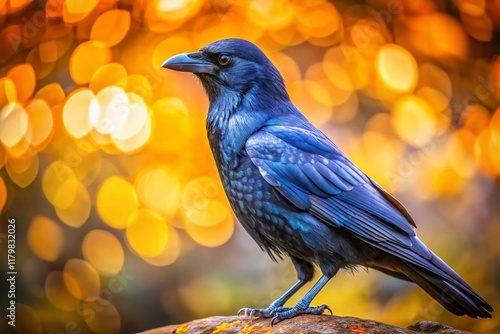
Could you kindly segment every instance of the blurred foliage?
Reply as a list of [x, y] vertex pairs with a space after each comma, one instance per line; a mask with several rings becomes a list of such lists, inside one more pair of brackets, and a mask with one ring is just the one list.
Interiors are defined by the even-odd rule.
[[[202, 0], [37, 0], [0, 0], [0, 204], [2, 233], [6, 232], [7, 217], [17, 219], [17, 330], [32, 333], [107, 333], [130, 332], [207, 315], [233, 314], [242, 306], [264, 307], [296, 280], [290, 264], [273, 265], [235, 222], [220, 184], [205, 136], [204, 121], [208, 105], [204, 93], [192, 75], [161, 70], [159, 64], [174, 54], [196, 50], [212, 41], [229, 37], [242, 37], [260, 45], [283, 74], [292, 100], [317, 126], [322, 128], [365, 172], [403, 200], [417, 220], [421, 237], [496, 308], [500, 310], [499, 229], [500, 123], [500, 2], [493, 0], [416, 1], [404, 0], [328, 1]], [[416, 287], [373, 272], [360, 272], [353, 278], [350, 274], [340, 275], [316, 298], [315, 303], [328, 303], [337, 314], [371, 318], [403, 326], [422, 319], [444, 322], [456, 327], [487, 333], [499, 331], [499, 320], [475, 320], [452, 316]]]

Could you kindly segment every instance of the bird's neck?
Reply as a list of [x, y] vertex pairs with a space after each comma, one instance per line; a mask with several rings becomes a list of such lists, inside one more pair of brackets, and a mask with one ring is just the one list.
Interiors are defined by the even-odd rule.
[[207, 118], [206, 126], [209, 137], [217, 135], [225, 129], [226, 129], [230, 118], [232, 114], [234, 114], [243, 99], [243, 95], [228, 90], [228, 91], [223, 94], [221, 94], [217, 97], [209, 98], [210, 102], [210, 105]]
[[260, 128], [274, 115], [272, 111], [259, 109], [254, 100], [253, 95], [246, 92], [241, 92], [227, 91], [220, 97], [211, 101], [206, 125], [209, 142], [216, 160], [228, 160], [235, 161], [240, 152], [244, 149], [245, 144], [248, 138]]

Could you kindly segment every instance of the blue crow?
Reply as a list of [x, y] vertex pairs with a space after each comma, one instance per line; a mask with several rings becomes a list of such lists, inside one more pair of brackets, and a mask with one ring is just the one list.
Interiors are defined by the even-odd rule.
[[[358, 266], [373, 268], [389, 275], [416, 283], [448, 310], [457, 315], [490, 318], [493, 310], [463, 279], [419, 240], [415, 232], [415, 223], [403, 205], [355, 166], [327, 136], [309, 122], [306, 118], [291, 102], [280, 73], [260, 49], [250, 42], [240, 39], [225, 39], [205, 46], [200, 51], [173, 56], [162, 64], [163, 68], [194, 73], [202, 83], [210, 103], [206, 125], [209, 141], [226, 194], [237, 217], [246, 230], [264, 251], [275, 261], [289, 255], [298, 275], [298, 282], [265, 309], [244, 308], [239, 311], [254, 317], [270, 317], [272, 324], [299, 314], [320, 314], [331, 309], [326, 305], [313, 307], [309, 304], [327, 282], [341, 269], [351, 269]], [[293, 307], [284, 307], [285, 302], [313, 277], [316, 264], [323, 275], [304, 297]]]

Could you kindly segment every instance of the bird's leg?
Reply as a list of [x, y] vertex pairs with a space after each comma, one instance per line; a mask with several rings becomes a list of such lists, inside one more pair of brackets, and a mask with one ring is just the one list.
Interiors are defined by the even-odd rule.
[[265, 309], [261, 309], [243, 308], [238, 311], [238, 315], [242, 314], [250, 316], [250, 320], [252, 320], [254, 316], [259, 317], [268, 318], [273, 316], [277, 312], [284, 310], [283, 306], [289, 299], [293, 295], [308, 281], [304, 280], [299, 280], [289, 289], [281, 296], [273, 302]]
[[278, 322], [282, 320], [292, 318], [300, 314], [321, 314], [327, 309], [332, 315], [332, 311], [329, 306], [323, 305], [316, 307], [310, 307], [310, 304], [315, 297], [319, 292], [326, 284], [330, 279], [330, 277], [323, 275], [318, 281], [310, 290], [294, 307], [290, 308], [280, 308], [275, 311], [273, 317], [271, 321], [271, 326]]

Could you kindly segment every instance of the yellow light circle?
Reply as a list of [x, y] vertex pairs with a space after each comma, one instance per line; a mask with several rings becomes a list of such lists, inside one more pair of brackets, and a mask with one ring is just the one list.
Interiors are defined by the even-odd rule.
[[119, 273], [123, 266], [124, 262], [124, 254], [122, 246], [118, 239], [110, 232], [103, 230], [96, 230], [91, 231], [85, 236], [82, 247], [83, 255], [86, 260], [101, 274], [107, 276], [113, 276]]
[[36, 151], [32, 149], [26, 151], [23, 155], [15, 159], [9, 159], [6, 164], [6, 165], [10, 167], [11, 171], [15, 172], [16, 173], [21, 173], [29, 169], [30, 165], [31, 165], [36, 162], [33, 160], [38, 160], [38, 155]]
[[462, 113], [462, 128], [467, 130], [474, 134], [475, 138], [477, 136], [491, 124], [495, 124], [494, 119], [496, 118], [491, 118], [490, 111], [485, 107], [481, 105], [475, 104], [471, 104], [466, 106]]
[[467, 148], [468, 144], [464, 144], [462, 140], [465, 136], [457, 133], [453, 133], [449, 138], [446, 144], [446, 153], [447, 162], [451, 168], [452, 168], [461, 176], [466, 179], [472, 178], [475, 172], [476, 172], [477, 166], [472, 153], [468, 147]]
[[82, 20], [96, 7], [99, 2], [98, 0], [67, 0], [63, 2], [63, 7], [62, 11], [63, 17], [64, 22], [69, 23], [75, 23]]
[[47, 276], [45, 280], [45, 294], [50, 302], [55, 306], [60, 309], [64, 311], [74, 311], [77, 307], [80, 301], [72, 295], [67, 289], [65, 284], [63, 272], [57, 271], [51, 271]]
[[220, 184], [213, 177], [199, 177], [187, 183], [184, 188], [181, 199], [181, 204], [182, 216], [188, 221], [196, 225], [207, 226], [220, 224], [227, 217], [228, 213], [227, 205], [221, 202], [224, 198], [223, 192]]
[[294, 16], [298, 22], [297, 28], [304, 34], [309, 36], [321, 38], [332, 34], [340, 28], [341, 24], [341, 17], [334, 5], [326, 1], [322, 1], [320, 2], [305, 2], [304, 5], [297, 9], [298, 15]]
[[[143, 126], [138, 133], [131, 137], [126, 139], [120, 139], [114, 136], [111, 137], [114, 146], [122, 152], [130, 153], [135, 152], [142, 148], [143, 146], [147, 144], [151, 136], [151, 132], [152, 124], [149, 114]], [[139, 110], [137, 107], [135, 110]]]
[[15, 102], [17, 99], [17, 90], [15, 84], [13, 80], [9, 78], [0, 78], [0, 106], [4, 106], [6, 104], [11, 102]]
[[94, 105], [94, 94], [89, 90], [82, 90], [75, 93], [69, 97], [64, 106], [62, 118], [63, 118], [63, 122], [66, 129], [74, 138], [81, 138], [85, 136], [89, 133], [91, 126], [89, 118], [89, 114], [91, 109], [91, 105]]
[[125, 92], [122, 88], [115, 86], [110, 86], [104, 88], [98, 92], [96, 96], [95, 96], [97, 104], [93, 105], [89, 110], [89, 120], [93, 127], [100, 133], [105, 135], [116, 131], [116, 129], [121, 128], [126, 121], [130, 112], [130, 106], [127, 94]]
[[28, 131], [31, 131], [31, 124], [26, 110], [19, 104], [14, 102], [15, 103], [10, 103], [3, 107], [0, 112], [0, 142], [7, 147], [13, 147], [20, 142], [26, 135]]
[[[67, 205], [55, 205], [56, 213], [60, 220], [64, 222], [67, 225], [72, 227], [77, 228], [83, 225], [87, 220], [90, 214], [91, 208], [91, 202], [90, 197], [86, 188], [80, 183], [76, 183], [73, 189], [73, 184], [69, 185], [70, 189], [68, 193], [72, 194], [72, 191], [74, 191], [74, 196], [72, 196], [72, 201]], [[58, 192], [62, 194], [66, 193], [63, 189], [66, 187], [61, 187]]]
[[434, 64], [430, 63], [423, 63], [419, 68], [419, 85], [422, 87], [430, 87], [435, 89], [439, 91], [446, 96], [447, 99], [450, 100], [452, 96], [453, 92], [453, 87], [449, 75], [442, 69]]
[[29, 129], [26, 133], [24, 137], [15, 145], [11, 147], [6, 146], [2, 147], [4, 148], [6, 152], [8, 157], [14, 159], [18, 159], [24, 155], [30, 150], [31, 144], [31, 127], [29, 127]]
[[52, 71], [55, 65], [55, 62], [59, 59], [61, 55], [58, 49], [57, 42], [52, 40], [45, 40], [40, 43], [37, 52], [32, 56], [38, 60], [38, 65], [43, 69], [48, 65], [49, 67], [45, 69], [48, 73], [48, 70]]
[[350, 121], [355, 117], [359, 109], [359, 103], [357, 94], [351, 94], [347, 101], [340, 106], [336, 106], [331, 116], [331, 121], [335, 123], [342, 123]]
[[229, 240], [233, 233], [234, 229], [233, 214], [228, 214], [226, 219], [218, 224], [210, 226], [203, 226], [199, 225], [186, 221], [184, 225], [186, 231], [191, 238], [199, 244], [208, 247], [217, 247], [223, 244]]
[[28, 229], [27, 237], [30, 248], [35, 254], [37, 256], [45, 261], [52, 262], [56, 261], [60, 256], [64, 242], [64, 235], [62, 229], [57, 223], [50, 219], [45, 217], [37, 216], [32, 221]]
[[149, 257], [159, 256], [169, 242], [169, 229], [164, 219], [158, 214], [153, 211], [146, 209], [140, 209], [132, 219], [131, 224], [127, 227], [126, 232], [127, 239], [133, 249], [142, 256]]
[[167, 21], [183, 21], [187, 19], [198, 11], [203, 3], [202, 1], [198, 0], [179, 0], [175, 1], [165, 0], [157, 0], [152, 2], [156, 13], [160, 19]]
[[390, 89], [397, 92], [412, 92], [416, 85], [418, 78], [418, 70], [416, 61], [411, 53], [401, 46], [393, 44], [388, 44], [381, 47], [376, 57], [377, 74], [381, 81]]
[[63, 276], [66, 288], [75, 297], [84, 301], [93, 301], [98, 298], [100, 289], [100, 279], [96, 270], [86, 261], [79, 259], [74, 259], [74, 258], [67, 261], [64, 267]]
[[249, 18], [254, 21], [254, 23], [267, 29], [272, 30], [282, 29], [288, 26], [293, 20], [295, 15], [294, 6], [287, 0], [270, 1], [262, 0], [252, 1], [248, 2], [248, 7], [247, 9]]
[[89, 88], [95, 93], [106, 87], [116, 85], [120, 80], [123, 84], [123, 89], [126, 85], [127, 72], [125, 68], [122, 64], [118, 63], [110, 63], [102, 66], [93, 74], [89, 83]]
[[414, 19], [409, 21], [408, 27], [412, 33], [412, 43], [417, 52], [438, 59], [445, 59], [454, 58], [462, 61], [466, 59], [470, 51], [470, 47], [468, 38], [461, 21], [451, 15], [439, 12], [431, 12], [425, 15], [420, 15]]
[[427, 196], [435, 197], [436, 196], [452, 196], [457, 194], [463, 186], [465, 179], [454, 170], [446, 161], [443, 156], [439, 158], [430, 160], [428, 163], [423, 166], [426, 177], [420, 187], [420, 191]]
[[58, 104], [63, 102], [65, 98], [65, 93], [60, 84], [58, 83], [51, 83], [44, 86], [37, 91], [34, 98], [41, 99], [45, 100], [50, 106], [54, 106]]
[[293, 82], [300, 80], [302, 76], [301, 71], [297, 63], [293, 58], [282, 52], [277, 52], [270, 55], [270, 58], [272, 62], [280, 72], [286, 84]]
[[322, 64], [324, 71], [326, 75], [333, 85], [339, 89], [349, 92], [353, 91], [353, 85], [349, 76], [346, 70], [340, 65], [334, 62], [328, 61], [324, 61]]
[[145, 76], [138, 74], [132, 74], [120, 80], [115, 84], [123, 88], [128, 92], [140, 96], [144, 102], [148, 104], [151, 103], [153, 93], [153, 89], [151, 84], [149, 80]]
[[116, 9], [105, 12], [97, 18], [92, 27], [90, 35], [90, 39], [102, 42], [106, 46], [111, 47], [121, 42], [126, 35], [130, 27], [130, 16], [129, 12], [125, 10]]
[[322, 63], [316, 63], [312, 65], [307, 69], [304, 82], [304, 87], [313, 99], [322, 104], [329, 107], [342, 105], [348, 100], [352, 93], [352, 85], [346, 72], [337, 64], [324, 62]]
[[147, 207], [159, 212], [167, 219], [173, 217], [177, 212], [180, 206], [181, 186], [177, 178], [174, 173], [166, 168], [161, 167], [142, 172], [137, 178], [135, 182], [135, 186], [140, 199]]
[[185, 207], [183, 212], [185, 219], [192, 223], [196, 225], [203, 226], [211, 226], [219, 224], [225, 220], [231, 213], [227, 205], [219, 200], [213, 199], [207, 199], [206, 201], [196, 203], [199, 205], [194, 205], [190, 207]]
[[53, 129], [53, 119], [52, 112], [48, 104], [44, 100], [38, 99], [34, 99], [25, 107], [32, 125], [32, 136], [31, 143], [33, 146], [37, 146], [43, 143], [49, 136]]
[[440, 91], [432, 87], [424, 86], [416, 91], [415, 95], [425, 100], [435, 111], [444, 113], [449, 104], [450, 100], [447, 96]]
[[114, 176], [107, 179], [101, 186], [98, 192], [96, 203], [97, 209], [100, 216], [109, 226], [117, 228], [125, 228], [131, 222], [131, 218], [136, 215], [139, 205], [138, 197], [133, 186], [123, 178]]
[[422, 146], [432, 138], [436, 134], [437, 128], [437, 119], [432, 109], [426, 101], [414, 95], [411, 95], [400, 98], [394, 105], [392, 111], [392, 120], [393, 126], [398, 135], [409, 144], [416, 146]]
[[13, 67], [7, 74], [7, 77], [11, 79], [14, 83], [16, 87], [17, 91], [17, 100], [21, 102], [26, 102], [32, 96], [35, 89], [36, 82], [36, 78], [34, 70], [31, 64], [24, 64]]
[[180, 254], [181, 250], [181, 240], [179, 235], [175, 229], [169, 226], [169, 240], [166, 246], [159, 255], [153, 256], [155, 257], [150, 257], [142, 256], [143, 260], [152, 265], [157, 266], [166, 266], [176, 261]]
[[215, 178], [207, 176], [203, 176], [192, 180], [185, 185], [182, 196], [182, 208], [189, 208], [193, 206], [200, 207], [204, 205], [208, 199], [219, 198], [223, 195], [222, 189], [220, 184]]
[[70, 58], [69, 67], [71, 78], [78, 84], [87, 84], [90, 80], [95, 72], [102, 66], [111, 60], [111, 54], [109, 49], [100, 42], [92, 41], [86, 41], [77, 46]]
[[[192, 133], [192, 123], [186, 106], [183, 101], [177, 98], [163, 98], [156, 101], [151, 107], [152, 111], [153, 123], [151, 138], [148, 147], [152, 148], [155, 152], [173, 153], [177, 152], [186, 146]], [[175, 136], [171, 135], [175, 132]]]
[[17, 185], [22, 188], [26, 187], [32, 183], [38, 174], [39, 168], [39, 158], [37, 153], [31, 150], [27, 150], [25, 154], [15, 159], [9, 159], [6, 164], [6, 170], [11, 180]]
[[[42, 189], [48, 201], [54, 205], [60, 205], [65, 206], [72, 202], [76, 194], [76, 185], [78, 182], [73, 171], [65, 162], [58, 160], [49, 165], [45, 171], [42, 181]], [[63, 193], [59, 192], [60, 187], [64, 184], [67, 189], [72, 191], [69, 193]]]
[[75, 178], [69, 178], [64, 180], [58, 185], [54, 195], [54, 201], [53, 205], [58, 208], [65, 209], [69, 207], [74, 201], [81, 183]]
[[112, 118], [117, 125], [112, 128], [110, 132], [113, 139], [122, 140], [127, 140], [137, 135], [145, 126], [149, 118], [149, 113], [148, 108], [141, 97], [139, 95], [132, 93], [127, 93], [126, 96], [128, 103], [128, 109], [123, 108], [122, 113]]

